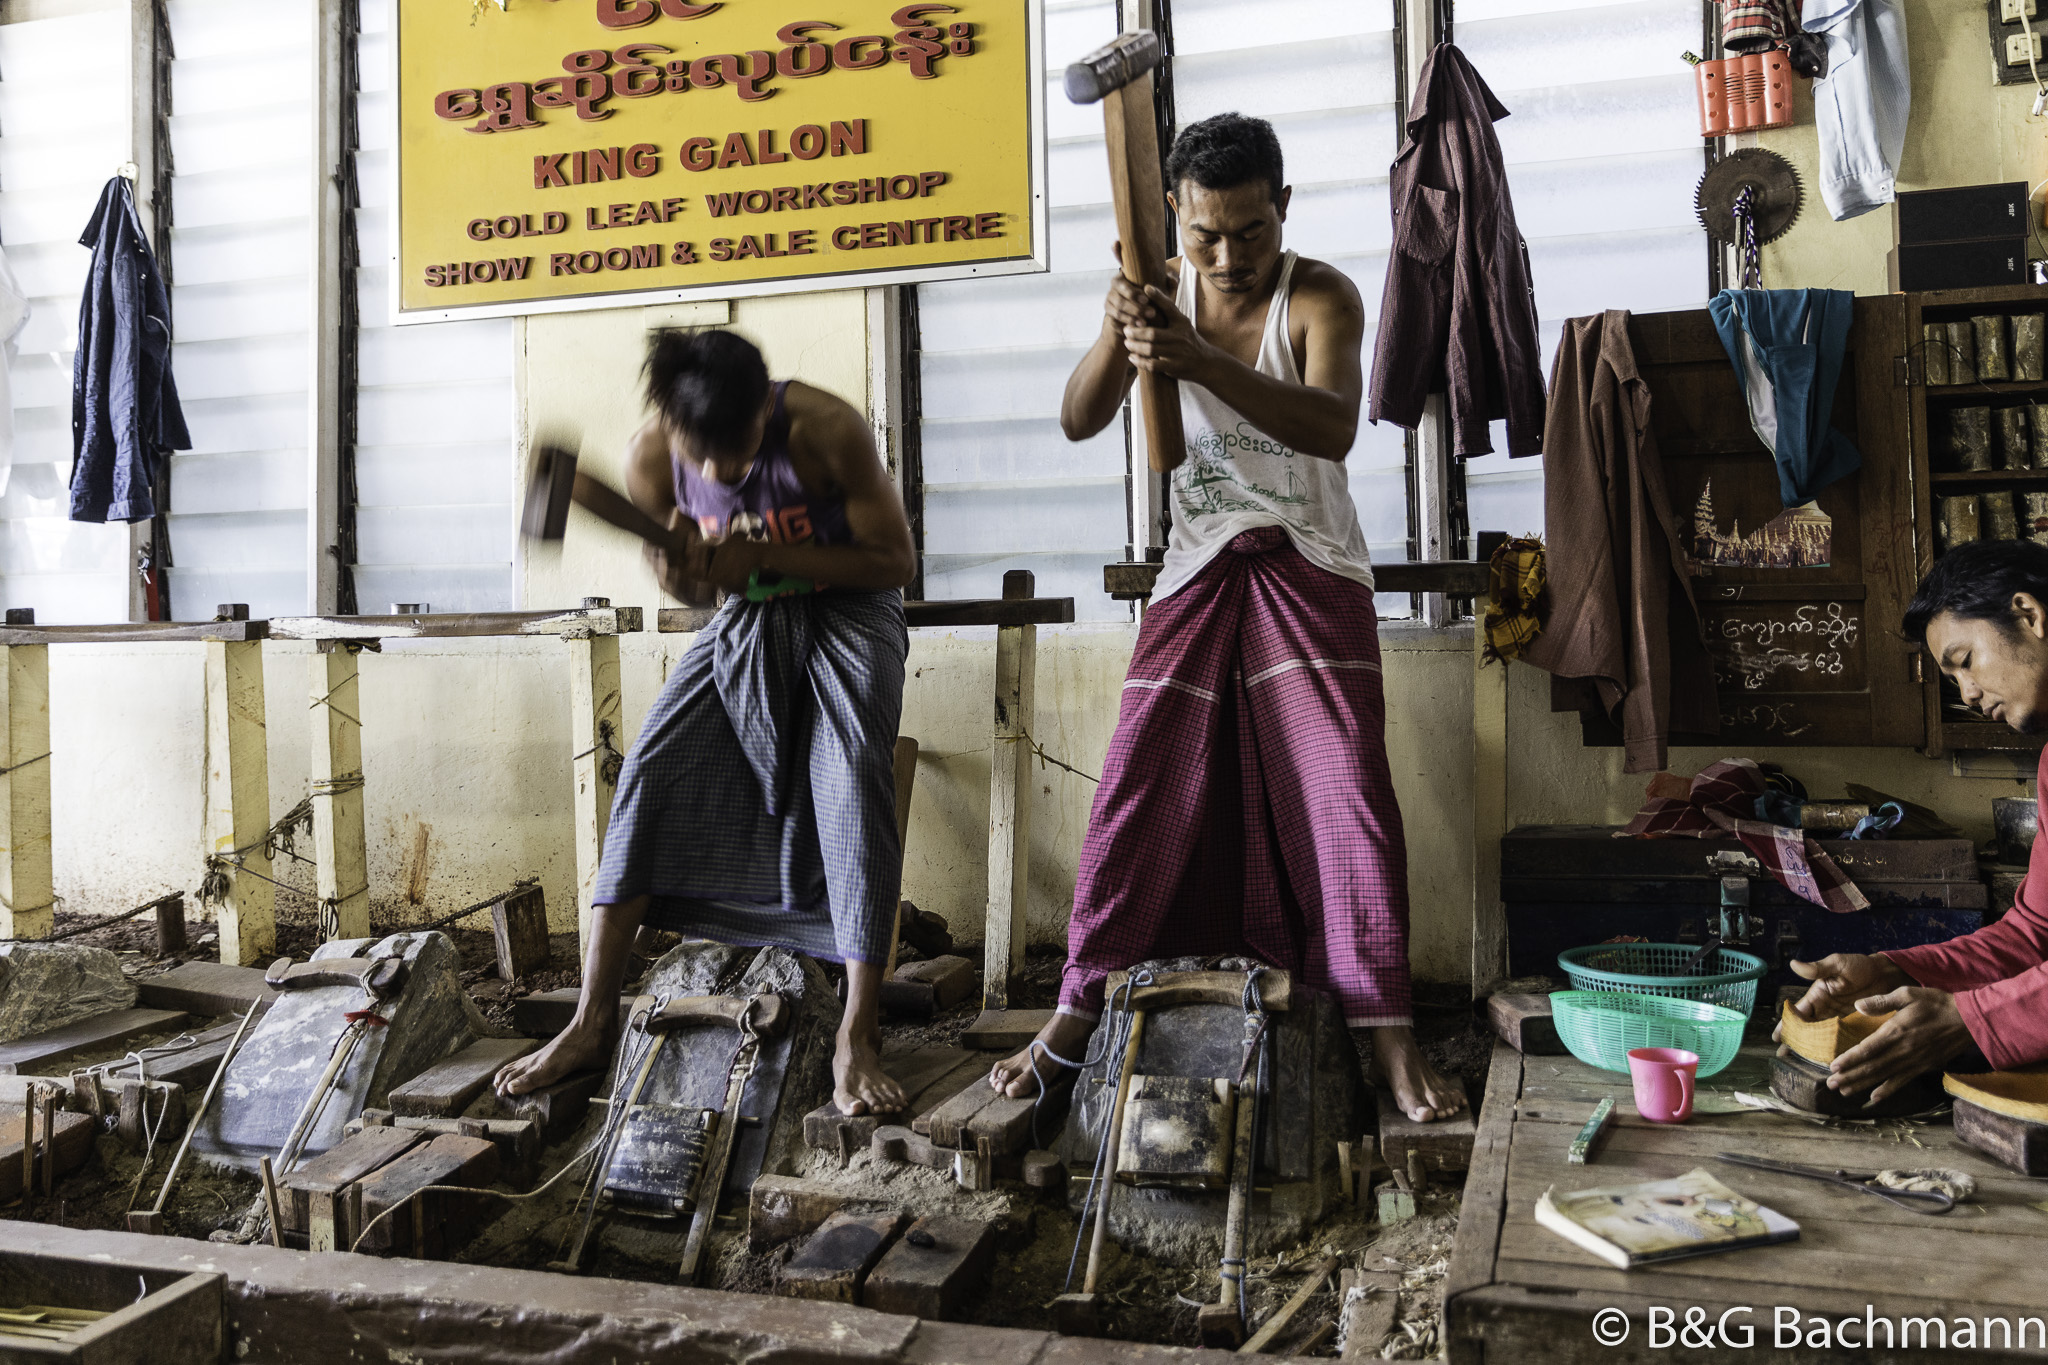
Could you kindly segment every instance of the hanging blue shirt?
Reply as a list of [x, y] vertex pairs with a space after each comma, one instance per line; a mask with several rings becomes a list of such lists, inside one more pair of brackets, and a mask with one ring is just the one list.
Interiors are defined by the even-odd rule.
[[170, 368], [171, 331], [168, 292], [139, 219], [128, 180], [118, 176], [110, 180], [80, 241], [93, 252], [82, 301], [73, 382], [74, 461], [70, 487], [70, 520], [89, 522], [145, 520], [156, 514], [152, 488], [159, 463], [171, 449], [187, 449], [191, 445]]
[[1783, 505], [1793, 508], [1812, 501], [1819, 491], [1860, 468], [1861, 454], [1850, 440], [1829, 425], [1852, 318], [1854, 295], [1843, 290], [1723, 290], [1708, 303], [1709, 312], [1747, 400], [1752, 427], [1776, 461]]

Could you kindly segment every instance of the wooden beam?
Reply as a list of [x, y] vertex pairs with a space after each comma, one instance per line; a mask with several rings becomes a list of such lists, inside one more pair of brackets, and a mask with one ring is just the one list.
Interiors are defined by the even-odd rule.
[[52, 861], [51, 778], [53, 762], [50, 739], [48, 649], [42, 645], [0, 645], [0, 938], [22, 940], [46, 938], [53, 929], [55, 900]]
[[1507, 958], [1505, 915], [1500, 893], [1501, 841], [1508, 830], [1507, 789], [1508, 670], [1506, 662], [1485, 663], [1486, 634], [1483, 618], [1473, 622], [1473, 731], [1471, 876], [1472, 883], [1470, 987], [1475, 1000], [1505, 973]]
[[361, 716], [357, 650], [336, 647], [311, 655], [311, 772], [317, 895], [320, 901], [322, 939], [370, 937], [370, 927], [362, 765]]
[[[904, 604], [906, 624], [910, 629], [982, 626], [1012, 626], [1071, 623], [1075, 618], [1074, 598], [1033, 598], [1019, 599], [908, 600]], [[715, 610], [707, 607], [661, 608], [657, 614], [658, 630], [664, 633], [692, 633], [705, 627]]]
[[[317, 614], [340, 610], [340, 478], [342, 406], [355, 398], [342, 389], [344, 348], [354, 340], [342, 334], [345, 218], [351, 207], [345, 202], [343, 101], [355, 98], [355, 90], [343, 88], [343, 45], [357, 41], [343, 17], [354, 10], [340, 0], [314, 0], [308, 65], [309, 123], [308, 159], [302, 188], [309, 217], [307, 388], [307, 460], [306, 611]], [[320, 895], [325, 903], [332, 892], [323, 886]], [[316, 718], [316, 768], [320, 748]], [[356, 885], [343, 875], [343, 886]]]
[[614, 635], [593, 634], [569, 640], [571, 659], [571, 737], [573, 746], [574, 806], [579, 957], [588, 947], [594, 905], [593, 899], [613, 797], [614, 755], [623, 756], [627, 743], [623, 728], [618, 637]]
[[239, 620], [195, 623], [159, 622], [69, 626], [59, 625], [9, 624], [0, 628], [0, 646], [98, 643], [141, 644], [208, 640], [249, 641], [267, 638], [268, 622]]
[[[1029, 876], [1030, 780], [1029, 729], [1035, 718], [1035, 625], [998, 627], [991, 755], [987, 914], [984, 968], [984, 1010], [1007, 1010], [1009, 978], [1023, 965]], [[1035, 578], [1029, 570], [1011, 570], [1004, 574], [1004, 600], [1030, 599]]]
[[[261, 642], [208, 641], [205, 647], [206, 736], [205, 849], [208, 855], [230, 860], [221, 870], [230, 881], [226, 895], [215, 904], [221, 962], [230, 965], [261, 965], [275, 956], [276, 938], [273, 868], [262, 846], [270, 825], [265, 713]], [[233, 865], [235, 850], [241, 850], [239, 870]]]
[[0, 1071], [16, 1074], [52, 1071], [78, 1056], [102, 1049], [112, 1049], [135, 1038], [154, 1033], [170, 1033], [183, 1027], [190, 1017], [185, 1012], [131, 1007], [102, 1014], [53, 1030], [0, 1044]]
[[396, 638], [465, 638], [511, 636], [554, 636], [572, 639], [640, 632], [642, 628], [643, 609], [631, 607], [616, 608], [606, 605], [553, 612], [502, 612], [367, 616], [318, 616], [277, 618], [267, 622], [270, 638], [324, 640], [374, 640]]

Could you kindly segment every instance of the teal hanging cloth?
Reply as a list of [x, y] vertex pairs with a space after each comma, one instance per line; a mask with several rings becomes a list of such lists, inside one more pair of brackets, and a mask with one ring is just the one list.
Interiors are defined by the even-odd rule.
[[1860, 469], [1861, 454], [1852, 442], [1829, 424], [1852, 317], [1853, 294], [1840, 290], [1758, 290], [1723, 290], [1708, 304], [1709, 312], [1744, 393], [1753, 429], [1777, 462], [1782, 502], [1790, 509], [1811, 502], [1821, 490]]

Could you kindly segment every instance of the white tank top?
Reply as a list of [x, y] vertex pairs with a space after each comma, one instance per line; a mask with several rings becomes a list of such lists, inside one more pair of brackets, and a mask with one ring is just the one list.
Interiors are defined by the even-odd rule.
[[[1328, 571], [1371, 587], [1373, 580], [1368, 553], [1349, 490], [1345, 464], [1301, 454], [1270, 437], [1205, 388], [1183, 381], [1179, 386], [1187, 458], [1172, 474], [1173, 520], [1162, 570], [1151, 597], [1155, 603], [1187, 583], [1232, 539], [1248, 529], [1282, 526], [1304, 558]], [[1295, 385], [1303, 382], [1289, 340], [1289, 303], [1296, 252], [1284, 254], [1254, 368], [1263, 374]], [[1198, 298], [1196, 269], [1183, 261], [1175, 304], [1186, 317], [1195, 320]]]

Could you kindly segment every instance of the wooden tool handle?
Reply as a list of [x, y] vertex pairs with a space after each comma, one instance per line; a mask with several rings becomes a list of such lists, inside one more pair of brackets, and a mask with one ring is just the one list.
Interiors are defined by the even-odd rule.
[[598, 479], [579, 469], [575, 475], [572, 496], [574, 501], [608, 523], [661, 548], [672, 548], [676, 535], [633, 503], [624, 495]]
[[[1154, 77], [1149, 71], [1103, 99], [1114, 208], [1124, 278], [1137, 285], [1153, 285], [1171, 294], [1172, 285], [1166, 271], [1165, 203], [1154, 114]], [[1184, 462], [1185, 448], [1177, 383], [1167, 376], [1139, 371], [1137, 385], [1150, 465], [1156, 471], [1169, 472]]]
[[778, 1037], [786, 1026], [789, 1014], [787, 1001], [778, 993], [765, 993], [756, 997], [722, 996], [689, 997], [671, 1000], [659, 1012], [648, 1015], [643, 1027], [650, 1034], [669, 1032], [679, 1028], [708, 1024], [737, 1028], [741, 1019], [751, 1009], [755, 1031], [764, 1038]]

